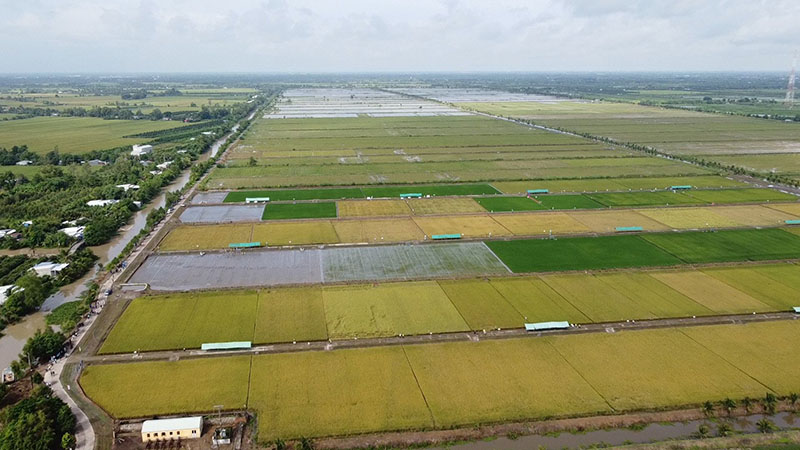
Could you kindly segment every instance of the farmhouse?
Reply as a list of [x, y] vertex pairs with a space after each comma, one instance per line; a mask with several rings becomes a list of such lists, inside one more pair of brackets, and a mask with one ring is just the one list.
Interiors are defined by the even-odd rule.
[[9, 237], [13, 236], [16, 232], [16, 230], [14, 229], [0, 229], [0, 239], [1, 239], [8, 236]]
[[132, 150], [130, 154], [132, 156], [136, 156], [136, 157], [151, 153], [153, 149], [153, 145], [133, 145]]
[[135, 184], [120, 184], [115, 187], [120, 188], [127, 192], [129, 190], [137, 190], [141, 187], [140, 186]]
[[105, 206], [113, 204], [118, 203], [118, 200], [110, 199], [103, 200], [97, 199], [99, 200], [92, 200], [87, 202], [88, 207], [89, 206]]
[[29, 160], [21, 160], [17, 162], [16, 161], [15, 165], [20, 166], [27, 166], [33, 163], [33, 161]]
[[141, 433], [143, 442], [151, 442], [200, 438], [202, 434], [203, 420], [201, 416], [167, 419], [148, 420], [143, 423]]
[[66, 263], [56, 263], [47, 261], [37, 264], [31, 268], [39, 277], [46, 276], [56, 276], [64, 269], [70, 264]]
[[73, 226], [71, 227], [66, 227], [58, 230], [71, 238], [77, 239], [81, 239], [83, 236], [85, 228], [84, 226]]
[[174, 161], [167, 161], [155, 166], [159, 169], [164, 170], [168, 168], [173, 162]]
[[93, 159], [88, 161], [88, 164], [93, 167], [100, 166], [106, 166], [108, 163], [102, 160], [97, 159]]

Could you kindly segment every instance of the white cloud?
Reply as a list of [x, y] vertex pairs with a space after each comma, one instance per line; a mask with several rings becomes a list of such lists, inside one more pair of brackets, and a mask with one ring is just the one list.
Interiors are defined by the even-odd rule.
[[0, 42], [1, 72], [51, 71], [72, 72], [113, 71], [301, 71], [324, 72], [347, 71], [374, 71], [633, 70], [785, 70], [800, 40], [794, 18], [800, 13], [798, 1], [694, 0], [658, 1], [606, 0], [574, 0], [567, 2], [547, 0], [442, 0], [436, 3], [429, 0], [280, 0], [254, 1], [172, 0], [164, 3], [147, 0], [30, 0], [25, 2], [0, 0], [0, 24], [5, 34]]

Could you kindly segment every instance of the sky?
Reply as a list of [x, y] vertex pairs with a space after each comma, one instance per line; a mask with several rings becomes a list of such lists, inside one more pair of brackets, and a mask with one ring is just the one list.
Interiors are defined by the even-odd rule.
[[252, 0], [0, 0], [0, 73], [53, 72], [57, 73], [206, 72], [319, 72], [630, 71], [788, 71], [794, 55], [800, 47], [800, 1], [719, 0], [585, 0], [563, 1], [533, 0]]

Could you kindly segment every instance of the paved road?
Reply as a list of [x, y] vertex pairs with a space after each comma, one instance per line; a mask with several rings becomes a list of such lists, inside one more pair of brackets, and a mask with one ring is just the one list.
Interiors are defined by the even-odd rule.
[[418, 344], [464, 341], [477, 341], [489, 339], [534, 338], [561, 335], [597, 333], [614, 333], [622, 331], [629, 331], [666, 328], [730, 324], [742, 324], [759, 322], [800, 319], [800, 315], [790, 312], [733, 315], [617, 322], [590, 324], [573, 326], [569, 329], [532, 332], [527, 332], [523, 329], [491, 330], [475, 332], [457, 332], [423, 335], [329, 341], [302, 342], [255, 346], [250, 349], [208, 352], [196, 349], [108, 355], [95, 355], [84, 358], [86, 362], [97, 363], [116, 363], [136, 361], [151, 361], [176, 360], [176, 358], [196, 358], [251, 354], [255, 355], [311, 351], [327, 351], [339, 349]]
[[[77, 450], [94, 450], [96, 438], [94, 431], [87, 416], [77, 405], [71, 396], [77, 394], [69, 392], [71, 388], [69, 384], [65, 387], [62, 383], [61, 378], [66, 362], [76, 362], [77, 357], [71, 354], [62, 358], [51, 367], [47, 373], [46, 380], [56, 395], [67, 403], [76, 418], [76, 432]], [[199, 184], [210, 172], [210, 170], [182, 196], [177, 205], [135, 248], [124, 260], [129, 269], [132, 262], [143, 252], [147, 249], [149, 243], [158, 236], [163, 227], [180, 211], [186, 200], [194, 194]], [[100, 285], [98, 300], [100, 310], [105, 302], [104, 293], [111, 289], [115, 282], [125, 271], [107, 276]], [[99, 311], [84, 321], [76, 336], [71, 337], [71, 342], [79, 344], [89, 331], [94, 323]], [[221, 138], [221, 142], [225, 142], [230, 135], [230, 133]], [[224, 151], [226, 152], [231, 148], [229, 147]]]
[[[45, 380], [50, 386], [54, 393], [61, 399], [68, 404], [76, 419], [76, 434], [77, 450], [93, 450], [95, 445], [95, 433], [87, 416], [78, 406], [67, 391], [71, 389], [68, 384], [66, 388], [61, 381], [61, 376], [65, 365], [71, 356], [72, 350], [70, 350], [70, 354], [60, 359], [51, 367], [45, 375]], [[97, 317], [97, 313], [93, 315], [84, 321], [84, 326], [80, 328], [76, 336], [70, 337], [70, 342], [75, 343], [79, 343], [91, 327]], [[104, 301], [98, 301], [99, 307], [96, 311], [99, 311], [105, 303]]]

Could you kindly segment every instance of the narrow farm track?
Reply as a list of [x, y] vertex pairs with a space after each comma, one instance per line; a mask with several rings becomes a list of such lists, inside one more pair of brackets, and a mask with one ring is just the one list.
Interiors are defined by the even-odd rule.
[[741, 324], [799, 319], [800, 315], [792, 312], [772, 312], [747, 314], [647, 320], [588, 324], [574, 326], [568, 329], [533, 332], [527, 332], [523, 329], [489, 330], [478, 332], [458, 332], [396, 337], [288, 343], [256, 346], [245, 350], [219, 351], [209, 352], [196, 349], [88, 356], [83, 359], [86, 363], [99, 364], [122, 363], [141, 361], [174, 361], [178, 359], [186, 359], [241, 355], [255, 355], [362, 348], [403, 345], [490, 340], [516, 338], [536, 338], [552, 336], [598, 333], [610, 333], [656, 329], [731, 324]]

